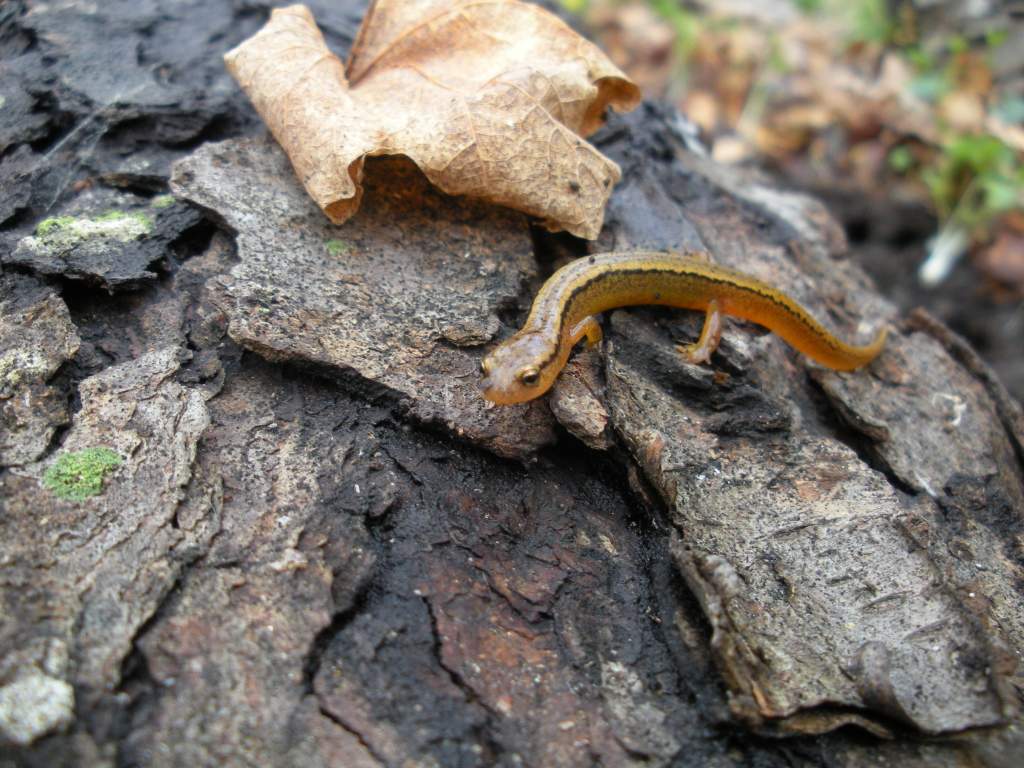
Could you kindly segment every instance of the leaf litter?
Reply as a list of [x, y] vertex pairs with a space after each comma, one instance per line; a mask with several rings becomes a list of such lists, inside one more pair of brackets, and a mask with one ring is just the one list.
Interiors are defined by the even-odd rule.
[[358, 212], [366, 157], [399, 154], [409, 157], [435, 186], [448, 194], [474, 196], [536, 216], [551, 231], [563, 230], [592, 240], [598, 236], [611, 190], [620, 177], [620, 168], [583, 139], [601, 126], [607, 107], [626, 112], [639, 104], [640, 90], [602, 52], [552, 14], [536, 6], [514, 0], [378, 0], [370, 5], [346, 66], [327, 47], [310, 10], [301, 4], [274, 10], [269, 21], [258, 33], [224, 56], [226, 64], [289, 157], [307, 191], [333, 223], [342, 223]]

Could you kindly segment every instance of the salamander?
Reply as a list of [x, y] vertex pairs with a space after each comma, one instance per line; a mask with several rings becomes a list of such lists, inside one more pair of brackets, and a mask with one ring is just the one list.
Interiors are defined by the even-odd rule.
[[677, 344], [677, 349], [689, 363], [708, 362], [720, 339], [722, 314], [740, 317], [766, 327], [813, 360], [832, 369], [847, 371], [866, 365], [878, 355], [886, 340], [886, 329], [881, 329], [872, 343], [859, 347], [841, 342], [789, 296], [747, 274], [712, 264], [704, 252], [677, 253], [644, 251], [599, 253], [575, 260], [555, 272], [539, 290], [523, 328], [482, 359], [480, 388], [485, 398], [499, 405], [529, 401], [548, 391], [563, 368], [574, 346], [585, 337], [590, 346], [599, 343], [603, 335], [595, 315], [611, 309], [637, 305], [663, 305], [706, 312], [700, 339], [694, 344]]

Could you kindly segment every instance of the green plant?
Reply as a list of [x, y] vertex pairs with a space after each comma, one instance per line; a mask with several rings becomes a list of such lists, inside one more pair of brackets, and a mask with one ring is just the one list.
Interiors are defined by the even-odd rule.
[[107, 447], [100, 446], [61, 454], [55, 463], [48, 468], [43, 477], [43, 486], [60, 498], [73, 501], [82, 501], [101, 493], [105, 477], [123, 462], [119, 454]]
[[[1013, 209], [1024, 209], [1024, 167], [1020, 155], [998, 138], [987, 133], [952, 133], [948, 133], [932, 154], [933, 159], [915, 155], [904, 145], [893, 148], [888, 155], [888, 164], [895, 172], [919, 177], [928, 190], [934, 207], [942, 222], [956, 224], [973, 238], [983, 237], [987, 226], [999, 215]], [[953, 34], [928, 50], [915, 45], [903, 48], [902, 52], [917, 74], [909, 85], [910, 93], [933, 105], [955, 91], [970, 72], [969, 67], [977, 64], [978, 44], [972, 48], [971, 41], [959, 34]], [[1011, 97], [993, 107], [990, 113], [1011, 125], [1024, 121], [1024, 100]], [[1004, 29], [988, 33], [980, 46], [982, 53], [990, 54], [1007, 40]], [[882, 32], [881, 17], [871, 12], [862, 15], [862, 19], [875, 18], [878, 22], [872, 34]], [[867, 4], [860, 4], [862, 13]]]
[[800, 11], [806, 14], [811, 14], [816, 13], [824, 8], [825, 0], [795, 0], [795, 4]]
[[896, 30], [896, 24], [889, 11], [887, 0], [857, 0], [850, 9], [852, 13], [852, 32], [855, 40], [885, 44], [891, 42]]
[[695, 48], [703, 27], [697, 15], [684, 7], [676, 0], [649, 0], [650, 6], [667, 22], [672, 26], [676, 34], [675, 44], [681, 59], [685, 60]]
[[900, 145], [892, 149], [889, 153], [887, 159], [890, 168], [896, 172], [901, 174], [909, 172], [914, 164], [914, 158], [912, 153], [908, 147]]
[[975, 235], [995, 217], [1014, 208], [1024, 208], [1024, 164], [1012, 149], [992, 135], [956, 135], [943, 144], [935, 162], [922, 170], [921, 177], [928, 188], [937, 211], [942, 219], [951, 219]]
[[325, 246], [328, 252], [332, 256], [337, 256], [346, 254], [350, 249], [349, 244], [342, 240], [333, 239], [326, 241]]
[[559, 0], [562, 7], [567, 11], [574, 14], [581, 15], [586, 12], [589, 5], [589, 0]]

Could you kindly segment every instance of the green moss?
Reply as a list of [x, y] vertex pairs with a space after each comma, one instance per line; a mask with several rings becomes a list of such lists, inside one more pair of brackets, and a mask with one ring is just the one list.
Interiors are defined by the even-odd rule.
[[333, 239], [327, 241], [325, 244], [326, 249], [331, 256], [337, 256], [346, 254], [350, 249], [350, 245], [343, 240]]
[[76, 221], [73, 217], [67, 216], [59, 216], [45, 219], [36, 227], [36, 236], [44, 237], [59, 229], [65, 229], [71, 227]]
[[93, 218], [78, 218], [67, 216], [47, 218], [38, 225], [34, 236], [24, 241], [27, 247], [40, 251], [52, 252], [68, 250], [87, 240], [104, 239], [127, 242], [151, 233], [154, 226], [153, 219], [143, 211], [132, 211], [128, 212], [114, 209], [107, 211]]
[[127, 212], [115, 209], [111, 209], [92, 220], [97, 223], [99, 223], [133, 220], [147, 231], [151, 230], [153, 225], [152, 219], [146, 214], [140, 211], [132, 212]]
[[122, 463], [121, 457], [112, 449], [100, 446], [62, 454], [54, 464], [44, 474], [43, 485], [58, 497], [66, 500], [81, 501], [102, 493], [105, 476]]
[[137, 211], [128, 216], [136, 221], [149, 232], [152, 231], [154, 224], [153, 220], [150, 216], [143, 212]]
[[561, 5], [569, 12], [574, 14], [581, 15], [587, 10], [589, 4], [589, 0], [561, 0]]
[[174, 195], [166, 194], [154, 197], [150, 204], [154, 209], [161, 209], [169, 207], [174, 204], [175, 200]]

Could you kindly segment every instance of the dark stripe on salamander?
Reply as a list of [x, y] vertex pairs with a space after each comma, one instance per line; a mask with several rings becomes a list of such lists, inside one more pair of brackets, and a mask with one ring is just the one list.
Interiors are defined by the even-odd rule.
[[[786, 313], [795, 318], [803, 325], [814, 330], [814, 325], [820, 325], [804, 310], [796, 311], [790, 306], [772, 295], [753, 286], [743, 284], [737, 281], [753, 279], [739, 274], [735, 279], [721, 278], [699, 271], [690, 271], [683, 268], [642, 267], [632, 268], [618, 268], [612, 267], [604, 270], [574, 288], [568, 297], [562, 302], [562, 311], [558, 313], [558, 325], [555, 345], [547, 357], [538, 365], [541, 370], [558, 356], [566, 317], [570, 314], [574, 304], [588, 289], [606, 280], [637, 275], [648, 275], [655, 274], [696, 278], [709, 283], [723, 285], [733, 290], [747, 291], [769, 301], [779, 307]], [[826, 329], [826, 334], [822, 339], [828, 346], [837, 351], [842, 351], [837, 342]]]

